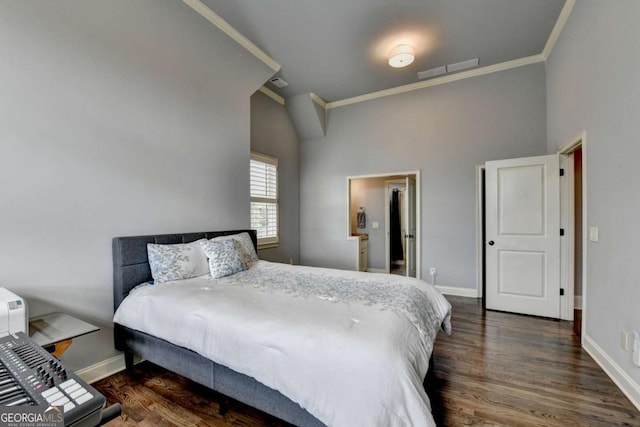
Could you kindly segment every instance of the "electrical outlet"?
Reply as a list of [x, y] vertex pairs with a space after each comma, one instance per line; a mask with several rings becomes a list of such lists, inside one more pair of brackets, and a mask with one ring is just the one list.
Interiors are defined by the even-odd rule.
[[625, 331], [620, 331], [620, 344], [621, 348], [625, 351], [628, 351], [628, 333]]
[[436, 267], [430, 267], [430, 274], [431, 276], [435, 276], [437, 274], [437, 270]]

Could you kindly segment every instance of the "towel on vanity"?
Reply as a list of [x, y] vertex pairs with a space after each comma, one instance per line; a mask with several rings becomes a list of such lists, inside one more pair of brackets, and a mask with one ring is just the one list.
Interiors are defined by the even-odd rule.
[[366, 228], [366, 215], [364, 211], [362, 210], [357, 213], [357, 228], [362, 229]]

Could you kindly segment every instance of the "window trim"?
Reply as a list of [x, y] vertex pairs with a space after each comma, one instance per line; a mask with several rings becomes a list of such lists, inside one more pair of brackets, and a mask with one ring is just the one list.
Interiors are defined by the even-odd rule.
[[[250, 151], [250, 160], [252, 160], [272, 165], [276, 167], [276, 194], [275, 198], [254, 197], [250, 196], [250, 203], [254, 202], [259, 203], [275, 203], [276, 211], [276, 236], [257, 238], [257, 245], [258, 249], [263, 249], [279, 247], [280, 228], [279, 226], [280, 220], [279, 197], [279, 162], [278, 158], [253, 151]], [[250, 187], [251, 185], [251, 177], [250, 179]]]

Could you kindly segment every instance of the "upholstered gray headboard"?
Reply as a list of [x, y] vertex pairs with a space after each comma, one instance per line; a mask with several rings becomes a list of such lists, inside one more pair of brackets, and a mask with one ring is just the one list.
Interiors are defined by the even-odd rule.
[[219, 231], [139, 236], [115, 237], [112, 242], [113, 260], [113, 273], [114, 311], [118, 308], [123, 299], [128, 295], [129, 291], [139, 284], [152, 280], [147, 253], [147, 243], [166, 244], [188, 243], [203, 238], [209, 238], [246, 232], [250, 235], [255, 248], [257, 249], [257, 235], [255, 230], [229, 230], [227, 231]]

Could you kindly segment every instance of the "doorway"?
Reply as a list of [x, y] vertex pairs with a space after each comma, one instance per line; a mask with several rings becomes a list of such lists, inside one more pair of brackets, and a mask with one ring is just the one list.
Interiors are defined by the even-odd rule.
[[584, 133], [575, 140], [558, 151], [565, 159], [564, 167], [568, 171], [564, 201], [566, 209], [565, 223], [568, 231], [566, 250], [567, 265], [564, 273], [570, 286], [569, 298], [573, 304], [566, 309], [572, 310], [572, 316], [566, 320], [573, 320], [573, 328], [576, 335], [582, 340], [583, 327], [585, 316], [586, 265], [584, 261], [586, 257], [586, 241], [588, 233], [586, 231], [586, 168], [584, 154], [586, 148], [585, 143], [586, 134]]
[[401, 179], [385, 180], [385, 231], [385, 273], [410, 277], [416, 277], [416, 176], [410, 175]]
[[575, 287], [574, 288], [574, 331], [577, 336], [581, 337], [582, 325], [582, 295], [583, 245], [583, 236], [582, 232], [583, 228], [582, 208], [583, 204], [582, 175], [582, 147], [580, 146], [571, 154], [573, 158], [574, 194], [574, 224], [573, 228], [574, 234], [574, 259], [573, 266]]
[[[411, 277], [420, 277], [420, 233], [419, 229], [420, 207], [419, 171], [412, 172], [347, 177], [348, 201], [348, 238], [358, 242], [357, 256], [361, 258], [366, 255], [366, 260], [360, 260], [357, 264], [360, 270], [366, 264], [366, 271], [377, 273], [399, 274]], [[392, 256], [392, 244], [396, 246]]]
[[404, 237], [407, 233], [406, 228], [407, 218], [404, 204], [406, 199], [406, 183], [404, 179], [398, 180], [385, 181], [385, 223], [386, 233], [385, 246], [386, 250], [385, 257], [385, 272], [391, 274], [406, 276], [406, 265], [407, 249]]

